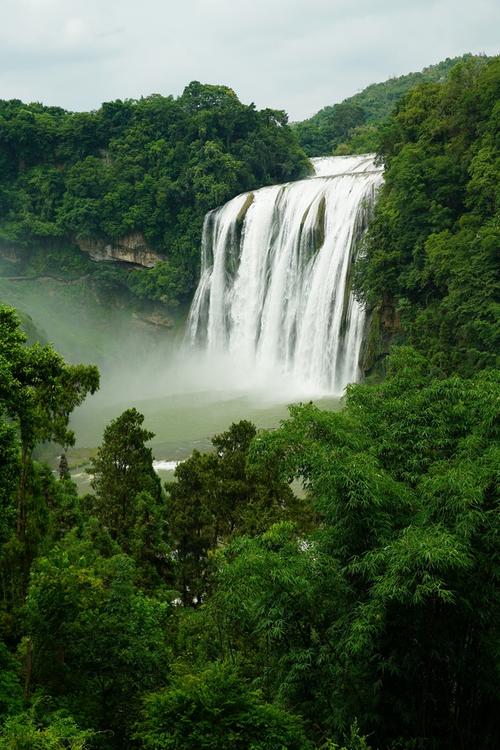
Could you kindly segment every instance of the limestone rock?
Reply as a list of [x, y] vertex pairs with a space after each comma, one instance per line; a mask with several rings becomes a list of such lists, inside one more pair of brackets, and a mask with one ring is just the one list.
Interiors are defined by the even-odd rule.
[[151, 268], [164, 259], [149, 248], [144, 237], [141, 233], [133, 233], [121, 238], [112, 244], [109, 244], [102, 240], [94, 239], [76, 239], [76, 243], [82, 251], [90, 255], [91, 258], [96, 261], [117, 261], [147, 268]]

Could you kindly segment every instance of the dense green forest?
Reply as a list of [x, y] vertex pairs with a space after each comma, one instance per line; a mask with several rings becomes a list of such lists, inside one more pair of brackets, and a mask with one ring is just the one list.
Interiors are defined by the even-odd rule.
[[[395, 309], [399, 335], [427, 355], [437, 371], [469, 375], [480, 369], [497, 365], [500, 349], [498, 252], [500, 245], [500, 197], [498, 177], [500, 173], [500, 58], [485, 63], [473, 61], [455, 66], [446, 84], [429, 84], [416, 86], [381, 130], [381, 154], [385, 167], [385, 182], [356, 272], [358, 291], [367, 304], [375, 307], [373, 332], [376, 342], [380, 335], [380, 311], [388, 306]], [[377, 343], [369, 356], [377, 358]]]
[[[204, 214], [240, 192], [306, 175], [311, 167], [287, 122], [284, 111], [262, 110], [241, 103], [230, 88], [192, 82], [178, 98], [153, 95], [142, 99], [108, 102], [95, 112], [72, 113], [56, 107], [24, 103], [18, 100], [0, 101], [0, 243], [7, 248], [14, 247], [24, 258], [27, 272], [89, 276], [107, 294], [120, 287], [136, 297], [162, 301], [170, 306], [188, 301], [196, 283], [199, 264], [199, 241]], [[138, 233], [145, 246], [165, 259], [149, 272], [129, 272], [114, 265], [93, 263], [77, 248], [77, 242], [115, 244]]]
[[[32, 456], [37, 446], [51, 439], [64, 449], [74, 441], [68, 422], [71, 411], [98, 388], [99, 374], [93, 365], [68, 365], [49, 345], [27, 344], [14, 309], [0, 307], [0, 750], [341, 750], [494, 750], [500, 745], [500, 606], [499, 441], [498, 308], [500, 59], [460, 63], [444, 83], [423, 83], [404, 96], [381, 129], [380, 158], [386, 166], [386, 180], [355, 270], [354, 285], [372, 313], [365, 359], [383, 366], [384, 378], [348, 387], [342, 412], [322, 410], [311, 404], [296, 405], [278, 429], [259, 433], [251, 422], [239, 421], [214, 438], [211, 453], [196, 452], [176, 469], [176, 482], [162, 486], [151, 465], [150, 434], [139, 411], [130, 407], [108, 425], [92, 465], [93, 493], [79, 497], [62, 453], [58, 476]], [[271, 131], [292, 158], [297, 175], [306, 164], [286, 126]]]
[[294, 124], [293, 127], [305, 152], [310, 156], [338, 154], [366, 153], [378, 150], [380, 143], [378, 125], [383, 122], [392, 114], [400, 100], [413, 88], [421, 83], [436, 82], [443, 82], [453, 68], [458, 62], [472, 59], [473, 55], [467, 54], [460, 58], [449, 58], [437, 64], [429, 66], [421, 71], [389, 79], [385, 82], [372, 84], [358, 93], [336, 104], [325, 107], [310, 118]]

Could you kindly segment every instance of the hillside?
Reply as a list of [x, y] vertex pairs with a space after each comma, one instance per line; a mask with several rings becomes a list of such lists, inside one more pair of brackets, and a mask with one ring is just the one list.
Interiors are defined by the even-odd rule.
[[[308, 172], [309, 164], [287, 122], [286, 113], [274, 110], [257, 111], [254, 105], [243, 105], [231, 89], [192, 82], [179, 97], [152, 95], [145, 98], [104, 103], [98, 111], [78, 113], [14, 100], [0, 102], [0, 251], [4, 258], [16, 262], [13, 273], [91, 276], [104, 295], [120, 292], [174, 306], [188, 301], [196, 283], [199, 261], [199, 243], [204, 214], [239, 192], [299, 177]], [[129, 273], [137, 267], [155, 268], [146, 274]], [[121, 261], [122, 265], [98, 263], [92, 261]]]
[[413, 72], [378, 83], [373, 83], [358, 93], [336, 104], [325, 107], [308, 119], [293, 125], [303, 149], [310, 156], [328, 155], [334, 153], [361, 153], [378, 149], [378, 140], [375, 125], [384, 121], [391, 114], [402, 97], [418, 84], [443, 82], [447, 78], [450, 71], [458, 62], [475, 58], [470, 54], [466, 54], [461, 57], [449, 58], [434, 65], [430, 65], [419, 72]]
[[431, 360], [437, 371], [468, 376], [479, 370], [497, 366], [500, 348], [498, 309], [500, 282], [498, 272], [500, 209], [498, 178], [500, 171], [499, 116], [500, 86], [500, 60], [497, 56], [484, 65], [472, 60], [456, 66], [445, 83], [418, 86], [408, 95], [397, 112], [389, 118], [383, 129], [380, 151], [385, 167], [385, 180], [355, 273], [358, 293], [375, 312], [374, 326], [375, 351], [368, 352], [368, 369], [374, 364], [381, 338], [377, 325], [410, 343]]

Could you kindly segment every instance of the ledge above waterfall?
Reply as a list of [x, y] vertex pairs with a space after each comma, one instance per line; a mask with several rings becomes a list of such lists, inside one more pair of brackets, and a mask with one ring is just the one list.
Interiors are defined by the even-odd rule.
[[343, 174], [354, 174], [375, 171], [379, 172], [382, 171], [380, 166], [375, 164], [376, 154], [369, 153], [369, 154], [338, 156], [316, 157], [310, 160], [314, 169], [314, 176], [319, 177], [324, 177], [337, 176]]

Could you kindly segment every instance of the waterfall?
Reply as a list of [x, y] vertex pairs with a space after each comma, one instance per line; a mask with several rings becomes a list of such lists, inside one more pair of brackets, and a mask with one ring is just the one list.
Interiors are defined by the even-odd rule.
[[348, 383], [359, 378], [359, 358], [366, 314], [349, 289], [353, 257], [368, 220], [382, 176], [382, 170], [374, 164], [374, 156], [369, 155], [322, 158], [312, 159], [315, 175], [304, 180], [265, 188], [237, 196], [222, 207], [208, 213], [203, 227], [201, 277], [190, 311], [187, 327], [187, 340], [212, 352], [227, 352], [236, 366], [256, 374], [267, 373], [294, 379], [302, 389], [339, 395]]

